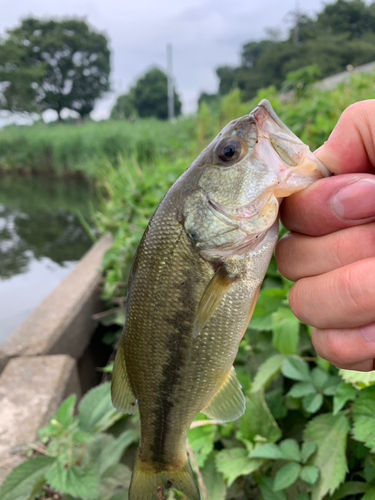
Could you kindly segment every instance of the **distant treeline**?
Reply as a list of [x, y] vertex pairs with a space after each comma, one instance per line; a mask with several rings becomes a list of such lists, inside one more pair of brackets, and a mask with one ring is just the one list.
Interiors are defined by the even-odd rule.
[[[238, 67], [224, 66], [217, 68], [216, 72], [220, 80], [218, 95], [225, 95], [235, 88], [240, 88], [244, 101], [253, 98], [257, 91], [270, 85], [280, 88], [285, 80], [287, 74], [306, 66], [317, 66], [320, 78], [344, 71], [347, 65], [357, 66], [375, 60], [375, 1], [368, 5], [362, 0], [337, 0], [336, 2], [325, 5], [322, 11], [314, 18], [297, 12], [293, 13], [294, 25], [290, 31], [286, 40], [278, 39], [279, 29], [268, 30], [269, 34], [268, 38], [257, 42], [253, 41], [246, 43], [242, 48], [241, 63]], [[208, 103], [217, 99], [216, 95], [201, 93], [200, 102], [204, 101]]]

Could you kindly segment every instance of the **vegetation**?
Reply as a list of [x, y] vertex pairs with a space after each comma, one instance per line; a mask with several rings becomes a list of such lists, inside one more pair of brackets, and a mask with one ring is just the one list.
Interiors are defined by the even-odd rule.
[[1, 85], [0, 108], [14, 112], [41, 113], [49, 108], [56, 111], [60, 121], [63, 108], [75, 111], [83, 118], [90, 114], [96, 101], [105, 91], [109, 90], [110, 54], [106, 37], [92, 29], [84, 21], [75, 19], [53, 20], [42, 20], [31, 17], [23, 20], [19, 26], [7, 32], [7, 37], [0, 42], [0, 79]]
[[123, 121], [88, 122], [83, 125], [69, 124], [40, 124], [29, 127], [9, 126], [0, 130], [0, 171], [7, 172], [45, 173], [63, 176], [78, 174], [92, 179], [105, 162], [109, 161], [116, 165], [120, 157], [128, 158], [134, 156], [138, 162], [142, 164], [153, 161], [160, 156], [171, 159], [177, 156], [184, 156], [190, 150], [191, 144], [194, 139], [195, 127], [194, 120], [181, 120], [174, 124], [164, 121], [158, 121], [154, 119], [150, 119], [130, 123]]
[[241, 63], [238, 67], [225, 66], [217, 68], [217, 74], [220, 80], [219, 89], [219, 95], [225, 95], [237, 87], [241, 90], [245, 99], [252, 99], [259, 89], [272, 85], [280, 88], [288, 73], [299, 69], [307, 65], [314, 65], [318, 67], [322, 78], [345, 70], [347, 65], [357, 66], [375, 60], [375, 3], [368, 4], [363, 0], [338, 0], [334, 3], [326, 4], [321, 12], [314, 19], [299, 13], [294, 13], [294, 25], [285, 41], [272, 36], [272, 29], [269, 38], [257, 42], [251, 41], [242, 46]]
[[[168, 117], [168, 92], [167, 75], [157, 67], [153, 67], [137, 80], [135, 84], [130, 90], [128, 94], [120, 95], [111, 111], [111, 117], [116, 119], [121, 118], [134, 119], [135, 115], [142, 118], [155, 117], [160, 120], [166, 120]], [[181, 115], [181, 100], [174, 89], [174, 102], [175, 116]]]
[[[222, 70], [220, 90], [224, 97], [203, 95], [197, 118], [169, 123], [152, 119], [137, 119], [141, 114], [135, 99], [146, 95], [147, 79], [142, 81], [139, 93], [133, 91], [119, 99], [113, 110], [112, 118], [134, 118], [134, 123], [113, 120], [81, 126], [39, 124], [32, 127], [8, 127], [0, 132], [0, 168], [4, 171], [27, 171], [52, 172], [62, 175], [80, 172], [98, 184], [101, 208], [94, 215], [96, 226], [101, 233], [112, 230], [115, 242], [103, 260], [104, 283], [103, 296], [109, 308], [102, 321], [109, 328], [103, 342], [116, 346], [124, 321], [124, 307], [129, 269], [133, 255], [151, 215], [167, 190], [194, 158], [229, 120], [250, 112], [262, 98], [268, 98], [283, 121], [314, 150], [325, 141], [343, 110], [352, 102], [375, 97], [374, 75], [353, 74], [333, 91], [323, 91], [312, 84], [318, 77], [343, 68], [344, 64], [374, 59], [374, 4], [367, 5], [360, 0], [339, 0], [334, 4], [326, 5], [315, 21], [304, 17], [298, 23], [298, 45], [294, 33], [285, 41], [268, 40], [245, 45], [242, 67]], [[273, 259], [267, 273], [251, 322], [240, 344], [235, 366], [247, 401], [246, 412], [238, 421], [219, 425], [198, 414], [188, 435], [188, 451], [200, 485], [203, 500], [370, 500], [375, 498], [375, 443], [373, 425], [375, 410], [375, 375], [337, 369], [316, 355], [310, 339], [311, 328], [299, 322], [290, 311], [287, 298], [292, 283], [280, 276]], [[45, 500], [55, 498], [63, 500], [118, 500], [126, 498], [132, 464], [138, 440], [138, 416], [123, 416], [111, 407], [108, 382], [87, 393], [78, 406], [78, 413], [74, 415], [74, 395], [65, 400], [48, 425], [39, 432], [40, 442], [26, 449], [27, 460], [11, 472], [0, 489], [1, 500]], [[292, 90], [289, 102], [283, 101], [275, 85], [256, 92], [266, 82]], [[182, 498], [176, 492], [171, 498]]]
[[[202, 415], [198, 414], [189, 433], [189, 453], [200, 483], [203, 500], [255, 499], [272, 500], [369, 500], [375, 496], [375, 443], [373, 433], [373, 417], [375, 413], [375, 375], [337, 369], [316, 355], [311, 343], [309, 326], [301, 324], [291, 313], [288, 304], [289, 281], [281, 277], [272, 261], [267, 273], [250, 325], [241, 343], [235, 365], [247, 402], [246, 412], [240, 420], [222, 425], [212, 424]], [[52, 498], [121, 500], [126, 494], [130, 474], [124, 463], [132, 465], [137, 442], [138, 416], [122, 416], [110, 407], [109, 384], [104, 384], [91, 392], [81, 401], [77, 416], [73, 416], [74, 398], [68, 398], [46, 428], [38, 433], [43, 442], [32, 447], [32, 457], [9, 475], [0, 491], [0, 498], [7, 500], [23, 500]], [[171, 162], [167, 155], [158, 155], [153, 162], [140, 163], [130, 151], [117, 152], [113, 162], [101, 159], [95, 171], [101, 194], [101, 208], [95, 215], [96, 225], [101, 232], [111, 230], [115, 237], [113, 248], [107, 252], [103, 262], [105, 276], [104, 295], [110, 309], [103, 321], [109, 326], [104, 342], [116, 344], [123, 324], [126, 283], [132, 256], [151, 215], [168, 188], [194, 157], [190, 133], [184, 127], [179, 158]], [[268, 97], [285, 123], [314, 149], [326, 139], [344, 108], [354, 101], [375, 96], [374, 75], [352, 75], [351, 80], [342, 84], [334, 92], [321, 91], [306, 84], [290, 103], [282, 103], [275, 89], [271, 87], [258, 93], [253, 101], [244, 104], [237, 89], [218, 103], [202, 104], [197, 120], [195, 146], [200, 149], [231, 119], [249, 112], [261, 98]], [[295, 84], [304, 76], [303, 72], [288, 79]]]

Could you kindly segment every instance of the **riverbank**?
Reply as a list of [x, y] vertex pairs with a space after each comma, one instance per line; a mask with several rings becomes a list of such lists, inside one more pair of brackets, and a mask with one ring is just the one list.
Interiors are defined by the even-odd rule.
[[[100, 266], [105, 252], [110, 248], [112, 240], [111, 234], [107, 234], [100, 239], [80, 261], [73, 271], [53, 291], [0, 347], [0, 395], [2, 402], [0, 413], [0, 482], [13, 467], [22, 461], [22, 457], [15, 451], [15, 447], [27, 444], [35, 438], [36, 431], [47, 422], [50, 415], [56, 410], [63, 399], [74, 392], [79, 398], [82, 392], [81, 381], [93, 376], [86, 372], [94, 369], [89, 362], [90, 355], [86, 360], [82, 358], [89, 344], [97, 323], [93, 318], [94, 314], [102, 310], [99, 287], [101, 280]], [[82, 360], [80, 371], [77, 361]], [[82, 389], [87, 390], [87, 383]]]
[[133, 122], [109, 120], [100, 122], [91, 121], [84, 124], [35, 124], [31, 126], [8, 126], [0, 130], [0, 172], [14, 172], [24, 174], [56, 175], [60, 177], [77, 176], [94, 179], [97, 172], [106, 161], [116, 163], [120, 155], [126, 158], [134, 157], [139, 164], [149, 163], [159, 157], [173, 159], [177, 154], [186, 154], [195, 133], [195, 119], [185, 118], [173, 123], [151, 119], [140, 120]]

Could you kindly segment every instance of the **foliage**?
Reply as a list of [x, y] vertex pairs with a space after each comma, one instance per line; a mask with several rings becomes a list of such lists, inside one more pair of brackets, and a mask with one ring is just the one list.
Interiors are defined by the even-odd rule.
[[122, 119], [135, 120], [137, 113], [133, 103], [132, 96], [125, 94], [123, 94], [118, 96], [114, 105], [111, 110], [110, 117], [112, 119]]
[[[137, 80], [134, 85], [127, 94], [119, 96], [111, 112], [111, 117], [116, 118], [131, 118], [136, 114], [142, 118], [155, 117], [160, 120], [166, 120], [168, 117], [168, 90], [167, 75], [157, 67], [153, 67]], [[174, 106], [175, 116], [181, 115], [181, 102], [178, 95], [174, 89]]]
[[130, 470], [120, 462], [125, 449], [138, 439], [137, 432], [127, 425], [117, 437], [107, 431], [124, 416], [112, 407], [108, 382], [87, 393], [78, 406], [78, 414], [74, 416], [76, 397], [72, 394], [61, 404], [56, 414], [50, 420], [48, 425], [39, 431], [40, 443], [32, 448], [39, 450], [40, 455], [31, 457], [12, 471], [6, 478], [0, 489], [0, 499], [5, 500], [29, 500], [39, 496], [45, 491], [52, 489], [65, 495], [67, 499], [72, 497], [90, 500], [109, 500], [121, 492], [123, 498], [128, 487], [130, 478]]
[[[190, 447], [206, 490], [202, 500], [220, 500], [257, 498], [264, 500], [356, 500], [373, 498], [375, 487], [375, 441], [373, 427], [375, 412], [375, 375], [337, 369], [317, 356], [312, 347], [309, 327], [300, 323], [291, 313], [288, 305], [289, 281], [280, 276], [272, 259], [251, 322], [240, 344], [235, 367], [246, 398], [246, 412], [238, 421], [219, 425], [198, 414], [188, 435]], [[125, 452], [129, 464], [134, 456], [134, 429], [138, 426], [137, 416], [127, 417], [108, 430], [118, 416], [117, 412], [109, 413], [109, 386], [102, 386], [99, 393], [91, 392], [81, 404], [77, 418], [65, 409], [73, 402], [68, 403], [41, 434], [53, 462], [37, 456], [38, 462], [27, 462], [28, 472], [18, 468], [13, 471], [2, 488], [15, 488], [19, 500], [30, 498], [46, 483], [60, 491], [79, 498], [111, 498], [114, 490], [104, 490], [105, 485], [112, 484], [126, 492], [129, 471], [118, 465], [121, 452], [115, 453], [116, 463], [104, 470], [107, 458], [101, 458], [101, 452], [112, 447]], [[114, 235], [114, 246], [106, 253], [102, 266], [105, 277], [103, 297], [108, 301], [109, 311], [105, 321], [112, 329], [106, 341], [115, 344], [124, 322], [124, 302], [128, 272], [134, 252], [151, 215], [167, 190], [177, 177], [188, 165], [193, 149], [190, 143], [179, 151], [180, 160], [171, 161], [169, 155], [160, 155], [152, 162], [139, 162], [134, 155], [123, 151], [112, 161], [101, 159], [95, 171], [101, 195], [101, 208], [95, 214], [96, 225], [101, 232], [112, 231]], [[355, 75], [336, 90], [328, 92], [309, 86], [301, 97], [295, 96], [292, 102], [282, 103], [274, 87], [259, 92], [254, 101], [243, 103], [238, 89], [225, 96], [216, 107], [208, 108], [207, 103], [202, 103], [197, 119], [196, 142], [201, 148], [231, 119], [248, 113], [261, 98], [268, 98], [286, 124], [313, 148], [318, 147], [328, 136], [343, 109], [353, 101], [374, 96], [374, 75]]]
[[280, 88], [288, 73], [296, 71], [305, 66], [315, 65], [323, 77], [344, 71], [347, 65], [357, 66], [375, 60], [375, 3], [367, 4], [362, 0], [338, 0], [325, 6], [315, 19], [303, 15], [298, 17], [298, 41], [295, 40], [295, 27], [292, 28], [286, 40], [276, 40], [271, 38], [259, 41], [250, 41], [243, 46], [242, 51], [241, 64], [237, 67], [224, 66], [217, 68], [217, 75], [220, 81], [219, 86], [219, 95], [225, 95], [237, 87], [241, 90], [245, 99], [252, 99], [258, 90], [271, 85], [275, 85]]
[[0, 171], [7, 172], [44, 173], [62, 176], [75, 175], [79, 174], [92, 179], [102, 167], [103, 162], [109, 161], [117, 165], [118, 157], [122, 155], [127, 158], [134, 157], [140, 164], [149, 163], [160, 157], [172, 160], [177, 156], [184, 156], [189, 153], [195, 133], [195, 119], [182, 119], [174, 123], [152, 119], [143, 119], [130, 123], [126, 121], [120, 121], [110, 120], [102, 122], [89, 122], [82, 125], [50, 124], [52, 125], [37, 124], [31, 126], [10, 126], [0, 129]]
[[[368, 499], [375, 487], [375, 441], [371, 422], [375, 414], [373, 377], [363, 373], [339, 370], [315, 355], [311, 342], [309, 327], [300, 323], [292, 314], [288, 305], [288, 294], [291, 283], [281, 277], [272, 261], [267, 273], [250, 325], [241, 343], [235, 366], [246, 397], [246, 411], [239, 421], [221, 425], [194, 425], [189, 434], [189, 441], [206, 487], [208, 500], [259, 498], [265, 500], [318, 500], [331, 498], [356, 500], [367, 494]], [[188, 161], [172, 163], [162, 160], [151, 169], [124, 158], [120, 169], [108, 164], [99, 181], [104, 194], [102, 208], [96, 215], [96, 222], [101, 231], [109, 229], [115, 234], [114, 247], [106, 254], [103, 264], [105, 279], [104, 298], [113, 299], [115, 308], [106, 319], [107, 324], [117, 325], [117, 336], [110, 338], [114, 343], [125, 319], [121, 298], [125, 296], [127, 275], [136, 246], [155, 207], [174, 180], [186, 168]], [[231, 119], [248, 113], [261, 98], [268, 97], [285, 122], [314, 148], [319, 146], [329, 134], [343, 109], [353, 101], [374, 96], [375, 91], [373, 75], [355, 75], [336, 90], [328, 92], [307, 86], [303, 95], [294, 97], [292, 103], [282, 103], [274, 87], [264, 90], [250, 103], [242, 103], [240, 91], [236, 90], [224, 97], [214, 109], [203, 102], [198, 115], [197, 140], [201, 148]], [[204, 422], [205, 417], [198, 415], [196, 419]]]
[[61, 111], [65, 108], [76, 111], [82, 118], [90, 114], [96, 101], [109, 88], [110, 54], [106, 37], [90, 28], [85, 21], [75, 19], [51, 20], [43, 20], [30, 17], [23, 20], [19, 26], [7, 32], [7, 37], [0, 42], [0, 82], [2, 82], [2, 95], [0, 102], [3, 108], [10, 111], [33, 112], [42, 112], [48, 109], [55, 110], [61, 120]]

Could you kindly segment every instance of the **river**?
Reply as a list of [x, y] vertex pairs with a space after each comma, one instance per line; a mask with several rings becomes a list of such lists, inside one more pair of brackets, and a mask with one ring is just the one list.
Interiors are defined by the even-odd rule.
[[2, 176], [0, 180], [0, 345], [63, 278], [72, 270], [76, 263], [91, 246], [92, 242], [81, 222], [83, 217], [88, 222], [93, 208], [94, 194], [87, 185], [76, 180], [65, 180], [28, 177]]

